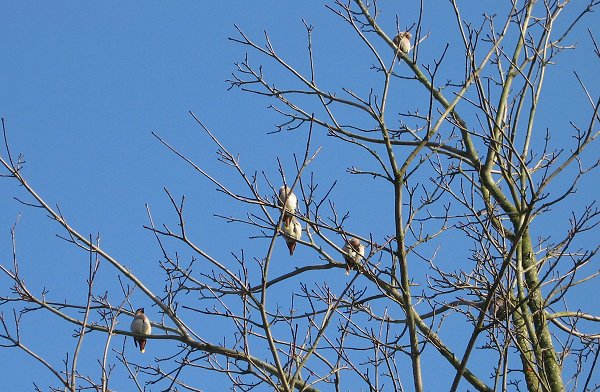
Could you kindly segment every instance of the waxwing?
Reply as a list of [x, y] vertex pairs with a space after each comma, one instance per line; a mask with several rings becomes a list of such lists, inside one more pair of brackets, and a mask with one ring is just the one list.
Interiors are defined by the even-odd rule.
[[[140, 308], [136, 310], [132, 323], [130, 327], [131, 332], [137, 335], [151, 335], [151, 326], [149, 318], [144, 314], [144, 308]], [[134, 336], [134, 343], [138, 348], [138, 344], [141, 352], [144, 353], [147, 340], [145, 337]]]

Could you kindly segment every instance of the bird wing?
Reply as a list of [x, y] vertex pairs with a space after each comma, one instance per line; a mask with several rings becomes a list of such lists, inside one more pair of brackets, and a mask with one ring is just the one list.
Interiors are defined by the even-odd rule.
[[152, 327], [151, 326], [150, 320], [146, 317], [144, 320], [143, 327], [144, 331], [143, 332], [144, 334], [149, 335], [151, 334]]

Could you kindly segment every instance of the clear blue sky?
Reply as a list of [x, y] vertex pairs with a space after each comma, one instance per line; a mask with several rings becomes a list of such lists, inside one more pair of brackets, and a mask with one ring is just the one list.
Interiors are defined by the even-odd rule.
[[[189, 225], [209, 253], [222, 258], [245, 247], [259, 252], [265, 247], [247, 238], [255, 233], [215, 218], [212, 214], [244, 215], [244, 206], [224, 202], [212, 186], [164, 148], [149, 133], [154, 130], [217, 177], [237, 189], [242, 189], [233, 175], [216, 162], [216, 150], [187, 112], [193, 110], [232, 152], [239, 153], [248, 173], [262, 170], [277, 180], [276, 157], [281, 157], [287, 171], [293, 171], [292, 153], [303, 154], [304, 131], [266, 136], [279, 117], [267, 109], [268, 101], [227, 87], [235, 62], [243, 60], [247, 49], [226, 39], [237, 35], [234, 24], [259, 41], [266, 29], [279, 53], [301, 69], [306, 71], [306, 36], [302, 18], [314, 25], [316, 63], [322, 84], [334, 90], [347, 85], [363, 94], [369, 90], [369, 60], [360, 56], [366, 53], [347, 26], [319, 2], [243, 1], [219, 2], [34, 2], [4, 2], [0, 7], [0, 115], [5, 119], [13, 154], [23, 153], [26, 163], [23, 174], [51, 205], [58, 204], [68, 221], [83, 233], [101, 233], [103, 247], [130, 267], [157, 292], [163, 283], [157, 263], [161, 255], [150, 233], [141, 228], [147, 221], [145, 202], [150, 205], [157, 221], [176, 224], [162, 187], [188, 197]], [[17, 248], [21, 272], [34, 292], [40, 293], [45, 286], [54, 301], [65, 297], [84, 302], [87, 256], [54, 235], [63, 233], [37, 210], [21, 206], [11, 198], [24, 195], [12, 180], [0, 180], [0, 263], [10, 266], [11, 248], [9, 229], [18, 217]], [[572, 74], [576, 69], [596, 97], [600, 91], [597, 75], [598, 63], [583, 62], [582, 57], [564, 55], [565, 61], [549, 71], [550, 86], [542, 100], [540, 127], [569, 128], [568, 121], [577, 117], [586, 101]], [[340, 156], [338, 146], [320, 132], [314, 143], [324, 147], [315, 167], [324, 188], [338, 179], [336, 193], [341, 211], [370, 203], [382, 185], [364, 177], [359, 188], [344, 170], [360, 157]], [[447, 41], [452, 40], [443, 77], [461, 78], [462, 63], [457, 35], [445, 36], [444, 27], [455, 23], [447, 1], [440, 8], [426, 12], [423, 27], [432, 34], [421, 49], [421, 62], [433, 62]], [[31, 390], [33, 381], [44, 389], [53, 381], [48, 371], [16, 350], [0, 349], [1, 391]], [[44, 320], [44, 333], [36, 334], [39, 318], [24, 318], [24, 340], [33, 348], [57, 365], [74, 346], [70, 328], [55, 319]], [[349, 229], [382, 236], [390, 232], [391, 214], [381, 206], [353, 210]], [[586, 51], [592, 46], [585, 27], [600, 25], [598, 14], [593, 14], [575, 30], [572, 41]], [[392, 36], [395, 29], [395, 10], [385, 1], [382, 23]], [[418, 16], [418, 4], [409, 4], [400, 21], [401, 27], [411, 26]], [[103, 342], [101, 336], [90, 340], [84, 351], [94, 356]], [[309, 263], [313, 255], [301, 248], [293, 262]], [[274, 273], [287, 271], [285, 249], [277, 250], [284, 261], [274, 267]], [[394, 100], [411, 109], [410, 91]], [[589, 178], [581, 202], [594, 198]], [[198, 386], [208, 391], [221, 390], [204, 379]], [[115, 275], [106, 264], [101, 271], [106, 280]], [[129, 390], [126, 382], [115, 380], [115, 390]], [[157, 351], [150, 350], [140, 361], [151, 361]], [[0, 277], [0, 290], [5, 294], [8, 282]], [[251, 59], [255, 64], [266, 61], [252, 52]], [[283, 73], [271, 67], [272, 75], [281, 80]], [[166, 341], [150, 345], [168, 348]], [[481, 10], [465, 9], [476, 16]], [[120, 345], [123, 337], [116, 337], [114, 344]]]

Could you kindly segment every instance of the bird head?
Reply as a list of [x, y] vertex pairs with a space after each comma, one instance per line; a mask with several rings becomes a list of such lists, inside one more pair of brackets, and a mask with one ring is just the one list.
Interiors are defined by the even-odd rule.
[[291, 192], [291, 188], [288, 188], [290, 187], [283, 185], [279, 190], [279, 195], [285, 197], [285, 196], [290, 194]]
[[359, 239], [352, 237], [354, 238], [349, 239], [348, 244], [356, 251], [358, 250], [361, 244]]

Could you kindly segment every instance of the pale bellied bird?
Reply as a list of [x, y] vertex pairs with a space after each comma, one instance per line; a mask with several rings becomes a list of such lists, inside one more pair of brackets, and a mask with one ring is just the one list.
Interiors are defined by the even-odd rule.
[[292, 216], [291, 217], [289, 224], [284, 223], [282, 230], [284, 234], [286, 234], [285, 240], [289, 250], [291, 256], [293, 255], [296, 245], [297, 241], [301, 238], [302, 233], [302, 229], [300, 221], [296, 217]]
[[[401, 51], [406, 54], [411, 50], [411, 44], [410, 39], [412, 38], [412, 34], [409, 32], [400, 32], [393, 40], [394, 43], [397, 47], [399, 51]], [[398, 54], [398, 59], [402, 59], [401, 58]]]
[[364, 256], [365, 252], [365, 248], [358, 238], [350, 238], [347, 242], [342, 249], [344, 253], [344, 257], [346, 264], [346, 275], [348, 275], [351, 269], [356, 270], [358, 264]]
[[[132, 323], [130, 327], [131, 332], [137, 335], [151, 335], [151, 326], [149, 318], [144, 314], [144, 308], [140, 308], [136, 310]], [[134, 336], [134, 343], [137, 348], [139, 344], [140, 351], [144, 354], [147, 341], [146, 337]]]
[[279, 189], [278, 196], [278, 206], [283, 207], [284, 205], [284, 223], [286, 226], [290, 225], [291, 220], [295, 211], [296, 211], [298, 204], [298, 200], [296, 196], [289, 187], [284, 185]]

